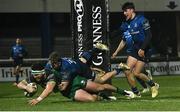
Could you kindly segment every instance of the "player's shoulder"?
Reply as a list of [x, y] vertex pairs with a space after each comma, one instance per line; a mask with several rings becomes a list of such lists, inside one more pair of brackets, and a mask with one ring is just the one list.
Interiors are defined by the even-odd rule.
[[61, 61], [68, 61], [72, 59], [70, 58], [65, 57], [61, 58]]
[[137, 18], [136, 22], [137, 20], [139, 24], [143, 24], [143, 25], [148, 23], [149, 25], [149, 20], [148, 19], [143, 16], [145, 15], [137, 15], [136, 20]]
[[44, 67], [45, 71], [45, 74], [48, 75], [54, 73], [52, 71], [53, 69], [50, 61], [48, 61], [45, 65], [45, 69]]
[[140, 14], [136, 16], [136, 19], [140, 21], [147, 21], [147, 19], [144, 15]]
[[145, 19], [144, 15], [139, 14], [135, 16], [135, 20], [140, 21], [144, 20]]
[[64, 57], [65, 58], [60, 58], [62, 59], [58, 62], [62, 63], [61, 66], [71, 66], [71, 62], [72, 62], [74, 61], [70, 58]]

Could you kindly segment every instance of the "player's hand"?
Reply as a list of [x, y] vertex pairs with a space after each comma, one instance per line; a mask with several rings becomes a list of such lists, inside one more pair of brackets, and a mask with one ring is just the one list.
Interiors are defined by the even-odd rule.
[[114, 59], [116, 57], [117, 53], [113, 53], [111, 57], [111, 59]]
[[29, 100], [29, 105], [33, 106], [39, 103], [40, 102], [36, 99], [31, 99], [33, 100]]
[[28, 86], [27, 85], [25, 89], [30, 93], [32, 93], [36, 91], [36, 89], [32, 87]]
[[145, 57], [145, 54], [144, 56], [145, 52], [145, 51], [141, 49], [139, 49], [138, 54], [140, 57]]

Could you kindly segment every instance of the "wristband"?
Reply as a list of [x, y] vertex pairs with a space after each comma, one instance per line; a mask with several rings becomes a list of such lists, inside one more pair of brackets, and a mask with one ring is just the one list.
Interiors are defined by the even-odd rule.
[[40, 101], [44, 100], [43, 99], [42, 97], [39, 97], [35, 100]]

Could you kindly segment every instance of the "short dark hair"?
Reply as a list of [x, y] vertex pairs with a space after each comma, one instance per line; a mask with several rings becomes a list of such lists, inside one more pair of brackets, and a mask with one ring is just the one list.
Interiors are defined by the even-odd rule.
[[44, 65], [41, 63], [37, 62], [37, 63], [32, 64], [31, 69], [34, 70], [43, 70], [44, 69]]
[[127, 2], [122, 5], [122, 10], [125, 11], [127, 9], [134, 9], [135, 11], [135, 8], [134, 3], [130, 2]]
[[53, 52], [49, 55], [49, 59], [51, 63], [55, 63], [59, 61], [60, 59], [60, 57], [58, 53], [57, 52]]

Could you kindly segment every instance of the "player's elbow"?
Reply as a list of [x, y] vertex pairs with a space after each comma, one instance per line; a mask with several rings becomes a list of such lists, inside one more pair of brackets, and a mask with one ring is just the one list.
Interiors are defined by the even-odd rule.
[[53, 92], [53, 90], [55, 86], [56, 85], [47, 85], [45, 90], [46, 90], [47, 93], [49, 93]]
[[49, 88], [46, 88], [46, 93], [50, 94], [51, 93], [53, 92], [53, 89]]

